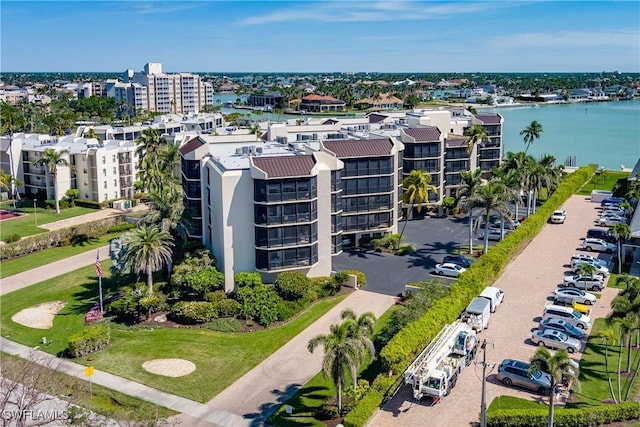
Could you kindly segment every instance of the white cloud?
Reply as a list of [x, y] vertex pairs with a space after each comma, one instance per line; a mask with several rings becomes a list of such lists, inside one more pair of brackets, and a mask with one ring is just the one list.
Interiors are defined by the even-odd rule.
[[582, 49], [591, 47], [595, 48], [608, 47], [619, 47], [640, 49], [640, 30], [614, 30], [612, 31], [584, 32], [576, 31], [562, 31], [555, 33], [533, 33], [511, 34], [489, 38], [489, 42], [493, 48], [500, 49], [516, 49], [521, 50], [535, 48], [543, 48], [547, 49], [557, 47], [562, 48], [573, 47]]
[[154, 2], [145, 3], [139, 2], [141, 3], [134, 3], [132, 7], [136, 13], [141, 14], [151, 14], [174, 13], [179, 11], [188, 10], [195, 8], [196, 6], [195, 4], [183, 3], [171, 3], [167, 2], [153, 3]]
[[517, 6], [519, 3], [499, 2], [484, 2], [480, 3], [472, 2], [427, 2], [398, 0], [400, 1], [380, 1], [371, 3], [363, 1], [338, 2], [334, 1], [313, 4], [312, 6], [293, 7], [257, 16], [250, 16], [236, 22], [241, 25], [256, 25], [296, 21], [337, 22], [367, 22], [396, 21], [439, 19], [468, 14], [474, 14], [491, 9], [499, 9]]

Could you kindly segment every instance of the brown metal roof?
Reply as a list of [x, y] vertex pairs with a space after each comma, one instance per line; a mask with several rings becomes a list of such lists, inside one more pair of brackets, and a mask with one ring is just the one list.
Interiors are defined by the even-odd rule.
[[323, 141], [322, 144], [327, 150], [333, 153], [339, 158], [347, 158], [390, 155], [393, 144], [389, 138], [385, 139], [346, 140], [331, 140]]
[[315, 162], [312, 155], [301, 155], [297, 156], [285, 156], [263, 157], [252, 157], [253, 165], [267, 174], [269, 178], [295, 177], [300, 176], [308, 176], [314, 166]]
[[182, 146], [179, 150], [182, 155], [185, 155], [195, 150], [204, 144], [205, 144], [205, 141], [203, 141], [198, 137], [196, 137], [191, 140]]
[[439, 141], [441, 132], [437, 127], [433, 126], [428, 127], [404, 129], [403, 131], [409, 136], [413, 138], [418, 142], [432, 142]]
[[475, 118], [487, 125], [493, 125], [500, 124], [501, 118], [502, 117], [498, 114], [477, 114], [476, 113]]
[[446, 139], [445, 144], [447, 148], [453, 148], [466, 147], [468, 144], [467, 140], [465, 137], [457, 135], [448, 135], [450, 136]]
[[372, 113], [368, 115], [369, 121], [369, 123], [377, 123], [385, 120], [388, 116], [380, 114]]

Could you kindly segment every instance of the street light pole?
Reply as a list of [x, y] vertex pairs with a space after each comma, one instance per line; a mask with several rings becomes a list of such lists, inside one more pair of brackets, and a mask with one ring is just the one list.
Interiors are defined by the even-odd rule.
[[36, 228], [38, 226], [37, 221], [37, 214], [36, 199], [33, 199], [34, 207], [34, 214], [35, 224]]
[[494, 365], [486, 363], [486, 352], [487, 342], [485, 338], [480, 346], [483, 351], [482, 370], [482, 385], [481, 408], [481, 427], [487, 427], [487, 418], [486, 397], [486, 373], [487, 367], [492, 368], [494, 367]]

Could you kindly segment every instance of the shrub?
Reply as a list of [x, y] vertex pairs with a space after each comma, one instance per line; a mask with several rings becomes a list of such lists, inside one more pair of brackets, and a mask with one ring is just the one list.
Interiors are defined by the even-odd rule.
[[22, 238], [21, 237], [18, 233], [14, 233], [10, 235], [4, 240], [7, 243], [13, 243], [18, 241]]
[[397, 248], [400, 242], [401, 238], [401, 234], [387, 234], [380, 238], [372, 240], [372, 245], [375, 251], [380, 251], [384, 249], [389, 250]]
[[277, 277], [275, 283], [275, 289], [280, 297], [287, 300], [297, 300], [305, 296], [311, 285], [310, 279], [300, 272], [291, 271], [280, 273]]
[[234, 278], [234, 282], [237, 288], [246, 286], [253, 287], [262, 284], [262, 279], [259, 273], [255, 272], [250, 273], [246, 272], [240, 272], [235, 274]]
[[202, 301], [180, 301], [171, 308], [170, 317], [176, 322], [184, 324], [196, 324], [209, 322], [218, 317], [217, 305], [213, 303]]
[[55, 208], [55, 200], [51, 199], [48, 199], [44, 201], [44, 207], [45, 209], [54, 210]]
[[226, 293], [222, 290], [218, 290], [211, 292], [207, 292], [204, 296], [204, 300], [208, 302], [217, 303], [228, 298], [227, 297]]
[[282, 321], [287, 320], [304, 310], [310, 303], [310, 300], [307, 298], [303, 298], [295, 301], [285, 300], [281, 300], [278, 304], [278, 320]]
[[260, 285], [253, 287], [241, 287], [236, 294], [236, 298], [240, 304], [240, 315], [247, 320], [253, 319], [262, 325], [267, 326], [278, 320], [278, 305], [281, 299], [272, 287], [265, 285]]
[[416, 252], [416, 247], [413, 246], [409, 244], [405, 243], [401, 244], [397, 252], [397, 255], [401, 256], [413, 254]]
[[220, 317], [234, 317], [240, 314], [241, 304], [237, 301], [232, 299], [225, 299], [216, 303], [218, 308], [218, 313]]
[[91, 200], [85, 200], [79, 199], [74, 202], [76, 206], [94, 209], [102, 209], [102, 203]]
[[68, 345], [70, 355], [75, 358], [79, 357], [83, 357], [91, 353], [102, 349], [110, 343], [110, 326], [106, 323], [102, 323], [84, 328], [79, 332], [70, 336]]
[[343, 272], [347, 274], [354, 275], [355, 275], [357, 279], [357, 283], [359, 287], [364, 287], [366, 284], [366, 275], [362, 272], [354, 270], [344, 270]]
[[111, 234], [115, 233], [119, 233], [127, 231], [135, 227], [133, 224], [127, 223], [122, 223], [124, 224], [120, 224], [107, 228], [107, 233]]

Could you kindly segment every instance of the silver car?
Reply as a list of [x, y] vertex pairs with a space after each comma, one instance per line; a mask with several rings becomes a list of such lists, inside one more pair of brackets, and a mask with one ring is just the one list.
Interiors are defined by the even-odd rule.
[[569, 275], [564, 277], [561, 287], [575, 287], [575, 288], [600, 292], [605, 286], [603, 279], [603, 277], [598, 275], [594, 276]]
[[596, 264], [604, 267], [608, 267], [608, 261], [601, 259], [598, 258], [588, 254], [584, 254], [580, 253], [581, 254], [574, 254], [571, 259], [572, 264], [577, 261], [589, 261]]
[[435, 268], [435, 273], [442, 276], [456, 277], [462, 273], [466, 271], [466, 269], [456, 264], [450, 263], [443, 263], [441, 264], [437, 264]]
[[610, 275], [610, 271], [608, 267], [603, 266], [599, 263], [595, 263], [591, 261], [587, 260], [573, 260], [571, 266], [572, 270], [577, 273], [580, 265], [585, 264], [593, 266], [595, 274], [598, 274], [606, 277]]
[[531, 338], [532, 342], [540, 346], [544, 346], [549, 348], [564, 349], [569, 353], [575, 353], [581, 349], [581, 343], [578, 339], [570, 337], [566, 334], [556, 329], [546, 329], [544, 330], [537, 330], [533, 332]]
[[576, 302], [580, 304], [589, 305], [595, 304], [597, 300], [595, 295], [584, 291], [580, 289], [570, 287], [568, 288], [559, 288], [554, 291], [553, 299], [562, 302]]

